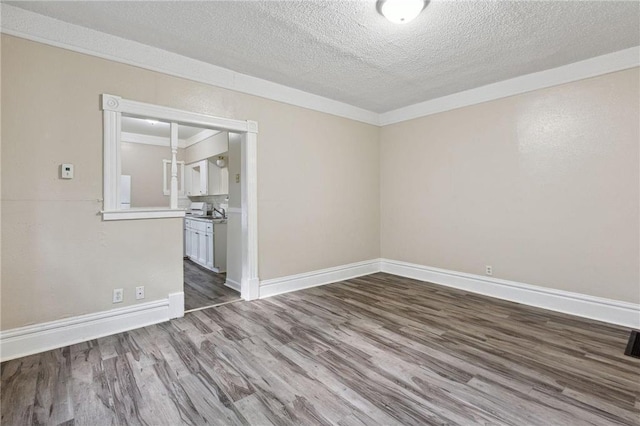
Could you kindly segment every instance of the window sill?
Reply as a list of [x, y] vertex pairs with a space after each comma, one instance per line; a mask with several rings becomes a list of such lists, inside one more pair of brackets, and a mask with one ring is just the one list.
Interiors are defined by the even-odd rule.
[[180, 218], [185, 216], [185, 209], [180, 209], [149, 208], [145, 209], [136, 209], [120, 210], [102, 211], [103, 221], [126, 220], [148, 219], [171, 218]]

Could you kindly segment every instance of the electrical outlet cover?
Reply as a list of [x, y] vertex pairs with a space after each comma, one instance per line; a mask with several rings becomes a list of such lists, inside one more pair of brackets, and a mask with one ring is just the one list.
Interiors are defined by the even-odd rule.
[[144, 286], [139, 286], [137, 287], [136, 288], [136, 298], [137, 300], [142, 299], [144, 299], [145, 295], [144, 294]]
[[113, 292], [113, 303], [119, 303], [123, 302], [123, 289], [114, 289]]

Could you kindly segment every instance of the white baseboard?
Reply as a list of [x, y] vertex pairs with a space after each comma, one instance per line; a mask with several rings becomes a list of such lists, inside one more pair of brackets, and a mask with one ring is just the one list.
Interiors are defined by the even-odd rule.
[[359, 262], [315, 271], [273, 279], [260, 281], [260, 299], [284, 293], [341, 281], [378, 272], [380, 272], [380, 259], [375, 259], [367, 261]]
[[156, 301], [84, 315], [43, 323], [8, 330], [0, 332], [0, 360], [4, 361], [70, 345], [134, 329], [166, 321], [172, 318], [176, 318], [184, 315], [184, 292], [170, 294], [168, 298]]
[[[640, 330], [640, 305], [636, 304], [494, 278], [430, 267], [387, 259], [375, 259], [279, 278], [261, 281], [259, 298], [264, 298], [284, 293], [341, 281], [378, 272], [382, 272], [432, 283], [528, 305], [632, 328]], [[44, 323], [17, 328], [0, 332], [0, 360], [4, 361], [98, 338], [170, 320], [184, 315], [184, 293], [178, 292], [169, 294], [167, 299]], [[240, 283], [227, 280], [226, 286], [240, 291]]]
[[381, 259], [381, 272], [428, 282], [523, 304], [628, 327], [640, 329], [640, 305], [636, 304], [532, 285], [489, 277], [453, 271], [386, 259]]
[[239, 292], [241, 292], [241, 287], [240, 283], [237, 282], [228, 278], [227, 278], [225, 283], [224, 285], [230, 288]]
[[640, 305], [636, 304], [538, 286], [495, 278], [453, 271], [388, 259], [375, 259], [312, 272], [261, 281], [260, 290], [260, 299], [280, 294], [336, 282], [378, 272], [382, 272], [459, 289], [549, 310], [624, 326], [640, 330]]

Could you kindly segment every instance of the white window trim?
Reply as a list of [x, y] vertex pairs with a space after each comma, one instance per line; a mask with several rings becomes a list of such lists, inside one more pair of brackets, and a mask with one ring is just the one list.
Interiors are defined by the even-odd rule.
[[[126, 210], [128, 214], [123, 214], [119, 206], [119, 194], [120, 190], [119, 177], [121, 173], [121, 118], [123, 114], [155, 119], [172, 123], [204, 127], [222, 131], [230, 131], [242, 134], [249, 132], [251, 127], [257, 134], [257, 122], [245, 121], [222, 118], [124, 99], [118, 96], [102, 94], [102, 100], [104, 139], [104, 202], [102, 214], [104, 220], [153, 219], [167, 217], [179, 217], [184, 216], [184, 209], [177, 209], [177, 198], [179, 194], [171, 194], [171, 207], [167, 209], [131, 208]], [[176, 214], [179, 210], [183, 215]], [[171, 146], [172, 150], [178, 146]]]
[[[177, 148], [177, 124], [198, 126], [221, 131], [228, 131], [239, 134], [241, 138], [241, 173], [243, 177], [241, 181], [241, 233], [242, 237], [241, 252], [242, 265], [241, 282], [241, 297], [246, 300], [257, 299], [259, 295], [257, 213], [257, 143], [258, 123], [250, 120], [245, 121], [222, 118], [124, 99], [118, 96], [102, 94], [101, 105], [103, 112], [104, 134], [104, 157], [103, 161], [104, 179], [104, 205], [102, 213], [103, 220], [121, 220], [183, 217], [185, 212], [181, 209], [119, 209], [120, 157], [121, 117], [123, 113], [134, 116], [154, 118], [172, 123], [172, 141], [176, 141], [172, 146], [172, 151]], [[176, 185], [171, 195], [171, 206], [177, 206], [177, 176], [172, 176], [172, 186]], [[172, 162], [176, 162], [174, 153]]]
[[138, 208], [136, 209], [127, 209], [111, 211], [103, 211], [103, 220], [107, 221], [118, 220], [152, 219], [161, 218], [169, 218], [184, 217], [186, 212], [182, 209], [149, 208]]

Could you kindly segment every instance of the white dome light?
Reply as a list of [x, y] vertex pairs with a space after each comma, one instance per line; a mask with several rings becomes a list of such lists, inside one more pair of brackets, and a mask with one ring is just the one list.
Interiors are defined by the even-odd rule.
[[417, 17], [425, 6], [425, 0], [380, 0], [378, 3], [380, 13], [393, 23], [404, 24], [409, 22]]
[[226, 164], [226, 161], [224, 157], [223, 156], [219, 156], [215, 163], [220, 168], [224, 168]]

